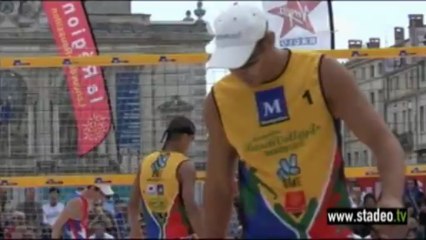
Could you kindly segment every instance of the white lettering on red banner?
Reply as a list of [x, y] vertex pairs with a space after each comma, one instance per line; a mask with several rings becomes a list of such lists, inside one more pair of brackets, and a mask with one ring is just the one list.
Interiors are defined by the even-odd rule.
[[[100, 67], [95, 66], [77, 67], [68, 66], [64, 68], [73, 108], [78, 130], [78, 154], [83, 155], [89, 152], [103, 141], [106, 137], [111, 127], [111, 118], [109, 102], [104, 79]], [[97, 47], [92, 35], [83, 4], [81, 1], [43, 1], [43, 7], [48, 19], [53, 36], [59, 52], [63, 56], [90, 56], [97, 55]]]

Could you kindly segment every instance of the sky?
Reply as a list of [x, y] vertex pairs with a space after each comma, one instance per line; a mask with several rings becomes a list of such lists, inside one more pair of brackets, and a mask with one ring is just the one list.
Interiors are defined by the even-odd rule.
[[[381, 46], [384, 47], [393, 45], [393, 30], [396, 26], [405, 28], [407, 39], [408, 25], [408, 14], [426, 14], [426, 1], [333, 1], [333, 6], [336, 48], [341, 49], [347, 48], [347, 43], [349, 39], [359, 39], [365, 42], [371, 37], [379, 37], [381, 40]], [[195, 10], [197, 1], [132, 1], [132, 13], [140, 13], [151, 14], [151, 20], [156, 21], [168, 20], [166, 21], [181, 20], [184, 18], [186, 10]], [[203, 19], [208, 22], [212, 23], [216, 16], [234, 3], [234, 1], [205, 1], [202, 6], [207, 12]], [[247, 4], [262, 7], [262, 1], [238, 1], [242, 4]], [[212, 73], [208, 73], [208, 81], [210, 82], [221, 75], [220, 71], [218, 74]]]

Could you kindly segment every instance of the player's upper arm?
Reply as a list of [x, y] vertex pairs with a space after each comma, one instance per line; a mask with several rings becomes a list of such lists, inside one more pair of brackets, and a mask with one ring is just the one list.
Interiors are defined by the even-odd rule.
[[142, 165], [141, 163], [136, 174], [132, 189], [131, 195], [129, 203], [129, 207], [133, 207], [138, 208], [139, 206], [140, 199], [141, 195], [140, 186], [140, 176]]
[[370, 104], [358, 87], [351, 73], [342, 65], [335, 60], [330, 58], [324, 57], [321, 66], [321, 80], [329, 107], [334, 117], [342, 119], [345, 123], [354, 133], [360, 140], [370, 147], [374, 148], [376, 144], [380, 144], [379, 139], [383, 139], [392, 135], [383, 119]]
[[178, 177], [180, 181], [181, 189], [181, 193], [184, 203], [184, 204], [188, 211], [190, 211], [197, 207], [194, 199], [195, 193], [194, 195], [194, 190], [196, 179], [196, 171], [194, 165], [189, 161], [185, 161], [179, 166], [178, 173]]
[[[225, 133], [221, 120], [220, 114], [214, 98], [214, 87], [207, 97], [204, 104], [204, 119], [207, 127], [208, 133], [208, 168], [216, 173], [221, 174], [228, 174], [233, 177], [234, 173], [234, 164], [237, 158], [237, 154], [235, 150], [228, 140]], [[230, 171], [228, 172], [223, 172], [224, 168]]]
[[62, 228], [65, 223], [70, 219], [76, 219], [81, 216], [78, 215], [81, 214], [81, 213], [77, 210], [81, 208], [81, 200], [77, 198], [73, 198], [75, 199], [70, 200], [65, 207], [58, 217], [53, 226], [53, 227]]

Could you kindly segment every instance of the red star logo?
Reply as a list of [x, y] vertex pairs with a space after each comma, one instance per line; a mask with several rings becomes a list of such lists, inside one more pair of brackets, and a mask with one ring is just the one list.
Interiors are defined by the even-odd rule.
[[312, 33], [316, 33], [312, 26], [309, 17], [310, 12], [316, 8], [321, 2], [319, 1], [287, 1], [286, 4], [272, 9], [267, 12], [278, 16], [283, 18], [284, 22], [282, 28], [280, 37], [286, 36], [285, 35], [296, 26], [298, 26]]

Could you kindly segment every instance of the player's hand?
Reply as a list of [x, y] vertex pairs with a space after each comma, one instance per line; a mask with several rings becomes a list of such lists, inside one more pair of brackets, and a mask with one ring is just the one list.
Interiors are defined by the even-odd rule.
[[[378, 225], [374, 226], [374, 238], [385, 239], [405, 239], [406, 236], [408, 232], [408, 228], [407, 224], [403, 225]], [[378, 203], [378, 208], [403, 208], [403, 204], [402, 204], [401, 200], [395, 198], [387, 197], [383, 197]], [[408, 215], [407, 217], [406, 215], [407, 219], [408, 221]]]

